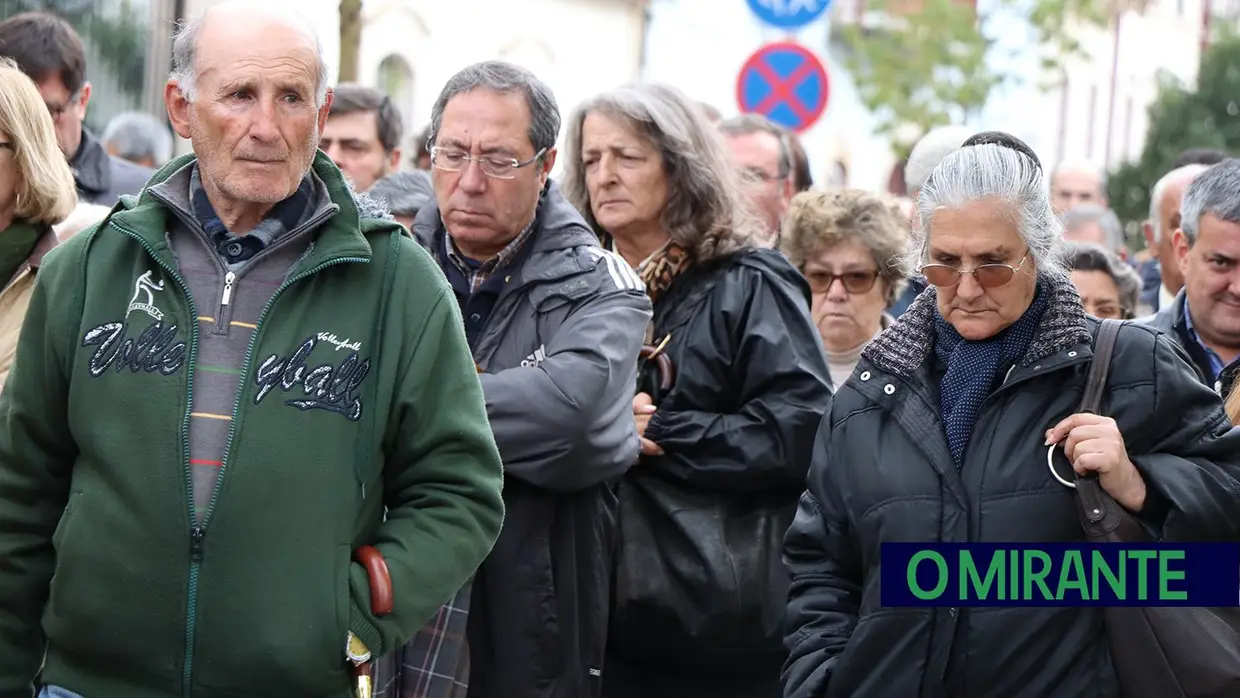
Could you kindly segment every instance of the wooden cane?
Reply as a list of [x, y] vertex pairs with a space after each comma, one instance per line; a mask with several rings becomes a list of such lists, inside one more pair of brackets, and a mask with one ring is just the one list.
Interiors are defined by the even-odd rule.
[[[371, 602], [371, 610], [374, 615], [381, 617], [391, 613], [394, 605], [394, 592], [388, 568], [380, 552], [374, 546], [362, 546], [354, 552], [353, 559], [367, 571]], [[353, 664], [352, 670], [358, 698], [371, 698], [373, 694], [372, 655], [370, 648], [362, 648], [359, 640], [350, 632], [349, 657]]]
[[639, 352], [640, 358], [647, 360], [655, 360], [660, 380], [660, 390], [665, 392], [670, 389], [674, 380], [674, 368], [671, 359], [663, 352], [672, 337], [669, 333], [658, 346], [646, 345], [642, 346]]

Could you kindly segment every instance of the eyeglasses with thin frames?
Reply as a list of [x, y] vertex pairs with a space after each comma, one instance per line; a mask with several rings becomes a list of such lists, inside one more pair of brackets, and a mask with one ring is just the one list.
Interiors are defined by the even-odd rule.
[[828, 292], [837, 279], [841, 281], [846, 292], [851, 295], [859, 295], [869, 292], [876, 283], [879, 273], [876, 269], [867, 271], [850, 271], [837, 274], [824, 271], [807, 271], [805, 275], [813, 292], [819, 294]]
[[518, 170], [539, 161], [546, 154], [547, 148], [540, 149], [532, 158], [521, 162], [515, 158], [506, 158], [488, 155], [474, 157], [459, 149], [431, 146], [430, 153], [432, 166], [443, 171], [458, 172], [467, 168], [471, 162], [476, 162], [487, 177], [498, 179], [514, 179]]
[[77, 104], [81, 95], [75, 92], [64, 105], [56, 105], [45, 103], [53, 122], [58, 123], [66, 112]]
[[949, 288], [958, 285], [964, 275], [971, 274], [979, 285], [986, 288], [1000, 287], [1010, 282], [1014, 276], [1022, 267], [1028, 256], [1027, 252], [1016, 266], [995, 263], [980, 265], [971, 270], [967, 270], [943, 264], [929, 264], [921, 267], [920, 272], [929, 283], [939, 288]]

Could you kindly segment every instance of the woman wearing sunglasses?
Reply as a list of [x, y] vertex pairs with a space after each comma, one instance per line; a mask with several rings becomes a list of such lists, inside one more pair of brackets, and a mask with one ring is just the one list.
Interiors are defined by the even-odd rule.
[[1078, 473], [1094, 471], [1106, 492], [1166, 541], [1234, 541], [1240, 537], [1240, 433], [1230, 433], [1219, 396], [1200, 382], [1167, 337], [1131, 323], [1120, 329], [1100, 415], [1076, 414], [1088, 371], [1098, 319], [1088, 316], [1058, 257], [1063, 233], [1048, 198], [1040, 163], [1027, 145], [1004, 133], [976, 135], [939, 164], [920, 193], [914, 265], [931, 285], [900, 319], [867, 346], [852, 378], [837, 391], [819, 432], [805, 494], [784, 546], [792, 577], [784, 684], [786, 698], [937, 696], [975, 698], [1115, 697], [1119, 691], [1099, 607], [909, 608], [882, 606], [880, 576], [906, 581], [906, 570], [880, 570], [880, 546], [885, 542], [1082, 542], [1075, 495], [1048, 466], [1048, 445], [1060, 450]]
[[906, 250], [907, 242], [907, 218], [902, 215], [897, 204], [860, 190], [814, 191], [800, 193], [794, 197], [784, 218], [781, 237], [785, 256], [808, 279], [812, 295], [811, 314], [823, 342], [834, 386], [840, 386], [852, 374], [863, 348], [894, 320], [885, 312], [899, 297], [905, 285], [903, 274], [893, 261]]

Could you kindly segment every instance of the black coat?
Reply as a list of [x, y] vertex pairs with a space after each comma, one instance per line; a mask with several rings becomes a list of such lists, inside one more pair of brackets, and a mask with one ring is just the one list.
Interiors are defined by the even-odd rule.
[[[809, 314], [809, 288], [803, 277], [779, 254], [768, 250], [744, 250], [690, 268], [654, 303], [654, 341], [672, 334], [665, 349], [676, 370], [671, 390], [663, 391], [647, 382], [642, 388], [654, 395], [658, 407], [645, 436], [662, 447], [666, 455], [643, 458], [626, 476], [621, 488], [652, 487], [680, 489], [717, 506], [721, 516], [732, 521], [729, 539], [702, 540], [687, 518], [679, 517], [637, 547], [664, 555], [678, 555], [694, 575], [710, 575], [697, 598], [670, 598], [665, 603], [694, 618], [692, 622], [724, 629], [706, 642], [692, 642], [692, 633], [657, 611], [617, 612], [612, 621], [603, 695], [648, 698], [692, 696], [766, 698], [778, 694], [778, 671], [786, 654], [781, 643], [788, 577], [780, 558], [782, 535], [792, 517], [804, 484], [816, 428], [830, 399], [830, 378], [822, 345]], [[767, 551], [770, 559], [734, 570], [741, 552], [729, 544]], [[622, 537], [631, 535], [634, 512], [622, 491], [620, 513]], [[761, 609], [740, 619], [732, 609]], [[708, 523], [708, 536], [720, 533]], [[752, 514], [762, 507], [770, 516]]]
[[1165, 333], [1182, 348], [1191, 361], [1201, 381], [1211, 387], [1225, 399], [1230, 394], [1240, 373], [1240, 358], [1227, 365], [1217, 379], [1212, 379], [1209, 358], [1199, 343], [1193, 339], [1189, 333], [1185, 311], [1186, 305], [1186, 292], [1182, 289], [1169, 307], [1159, 309], [1157, 313], [1138, 320]]
[[122, 195], [138, 195], [155, 171], [108, 154], [101, 142], [88, 129], [82, 127], [80, 146], [70, 162], [80, 200], [108, 207], [113, 206]]
[[[1098, 608], [883, 608], [880, 598], [880, 544], [885, 541], [934, 542], [1083, 541], [1072, 490], [1057, 483], [1047, 468], [1045, 431], [1077, 410], [1091, 358], [1091, 338], [1098, 320], [1084, 316], [1076, 290], [1063, 281], [1052, 285], [1050, 302], [1028, 352], [983, 405], [961, 469], [954, 466], [939, 417], [938, 381], [942, 374], [933, 353], [934, 290], [924, 293], [902, 318], [867, 347], [852, 377], [838, 392], [820, 430], [806, 493], [787, 537], [785, 552], [793, 577], [789, 608], [791, 656], [783, 671], [786, 698], [1111, 698], [1119, 693]], [[1131, 457], [1149, 488], [1142, 516], [1167, 541], [1236, 541], [1240, 533], [1240, 432], [1232, 432], [1218, 396], [1199, 383], [1174, 341], [1148, 327], [1126, 322], [1119, 334], [1102, 411], [1117, 421]]]

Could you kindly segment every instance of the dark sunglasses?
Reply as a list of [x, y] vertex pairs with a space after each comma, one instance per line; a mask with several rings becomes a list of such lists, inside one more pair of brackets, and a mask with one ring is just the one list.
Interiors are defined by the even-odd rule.
[[847, 293], [857, 295], [869, 292], [874, 285], [879, 275], [877, 270], [869, 271], [854, 271], [835, 274], [828, 272], [812, 272], [806, 275], [813, 293], [826, 293], [837, 279], [841, 281]]
[[920, 272], [931, 285], [944, 288], [956, 286], [964, 275], [971, 274], [979, 285], [986, 288], [1000, 287], [1010, 282], [1017, 271], [1021, 269], [1028, 256], [1027, 253], [1016, 266], [1004, 264], [986, 264], [978, 266], [971, 270], [965, 270], [952, 266], [940, 264], [929, 264], [921, 267]]

